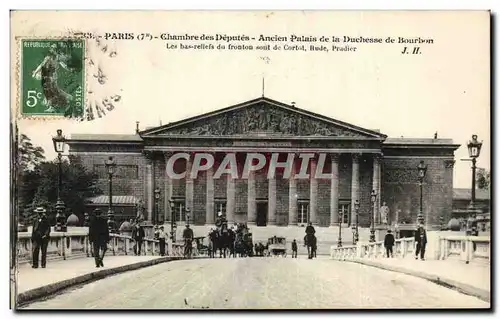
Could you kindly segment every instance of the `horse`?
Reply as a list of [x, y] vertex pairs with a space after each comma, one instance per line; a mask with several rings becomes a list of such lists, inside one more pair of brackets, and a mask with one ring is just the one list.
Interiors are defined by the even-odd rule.
[[317, 244], [317, 240], [314, 234], [308, 234], [304, 237], [305, 243], [306, 247], [307, 245], [308, 253], [308, 259], [313, 259], [313, 257], [316, 257]]
[[221, 259], [223, 255], [225, 259], [227, 255], [227, 250], [229, 249], [231, 254], [231, 251], [233, 243], [233, 242], [230, 235], [228, 231], [220, 233], [218, 231], [214, 231], [215, 237], [214, 235], [213, 248], [213, 254], [215, 255], [216, 251], [219, 250], [220, 252], [220, 257]]

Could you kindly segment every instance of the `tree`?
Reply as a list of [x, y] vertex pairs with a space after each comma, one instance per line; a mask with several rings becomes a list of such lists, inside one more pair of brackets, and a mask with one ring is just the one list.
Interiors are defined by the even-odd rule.
[[32, 143], [30, 138], [24, 134], [21, 134], [19, 138], [18, 145], [18, 160], [17, 167], [20, 172], [33, 170], [40, 163], [45, 160], [44, 150], [40, 147], [35, 147]]
[[[78, 156], [69, 156], [69, 159], [64, 159], [61, 166], [62, 176], [62, 182], [60, 198], [65, 203], [66, 209], [66, 215], [73, 213], [77, 215], [83, 221], [85, 202], [87, 198], [102, 194], [102, 190], [97, 187], [97, 176], [92, 172], [88, 172], [82, 164]], [[37, 186], [32, 198], [31, 205], [27, 206], [30, 212], [38, 206], [42, 206], [46, 207], [51, 218], [55, 218], [55, 204], [58, 198], [58, 180], [59, 174], [58, 161], [57, 159], [51, 162], [43, 162], [36, 166], [36, 180]]]
[[476, 177], [477, 185], [478, 189], [489, 189], [490, 183], [490, 172], [485, 169], [478, 169], [476, 173]]

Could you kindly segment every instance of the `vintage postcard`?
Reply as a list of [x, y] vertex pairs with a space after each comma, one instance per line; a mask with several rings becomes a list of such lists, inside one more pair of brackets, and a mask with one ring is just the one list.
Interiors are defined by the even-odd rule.
[[16, 309], [217, 309], [332, 309], [491, 309], [490, 136], [490, 11], [11, 11], [11, 149], [12, 153], [11, 258], [11, 306]]

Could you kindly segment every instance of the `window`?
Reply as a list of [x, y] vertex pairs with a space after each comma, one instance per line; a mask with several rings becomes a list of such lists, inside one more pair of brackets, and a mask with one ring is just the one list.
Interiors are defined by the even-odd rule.
[[174, 199], [174, 205], [175, 221], [178, 222], [186, 222], [185, 199], [183, 198], [180, 199]]
[[[113, 178], [134, 179], [138, 178], [138, 165], [116, 165], [115, 170], [113, 174]], [[97, 174], [99, 179], [107, 179], [109, 176], [105, 164], [94, 164], [94, 173]]]
[[304, 224], [308, 222], [309, 220], [309, 201], [303, 200], [299, 200], [298, 203], [298, 216], [297, 220], [298, 224]]
[[227, 202], [225, 198], [218, 198], [220, 199], [215, 199], [214, 208], [214, 220], [216, 220], [218, 216], [218, 212], [222, 212], [224, 216], [225, 214], [226, 216], [226, 204]]
[[338, 208], [339, 218], [343, 219], [342, 220], [342, 223], [350, 225], [350, 216], [351, 218], [350, 209], [350, 203], [342, 203], [340, 204], [339, 205], [339, 210]]

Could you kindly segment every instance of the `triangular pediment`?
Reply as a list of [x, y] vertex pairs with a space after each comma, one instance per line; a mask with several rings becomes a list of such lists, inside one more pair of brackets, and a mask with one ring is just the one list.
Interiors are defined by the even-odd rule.
[[223, 109], [173, 123], [154, 128], [141, 132], [141, 137], [156, 136], [193, 136], [244, 136], [248, 137], [257, 136], [280, 136], [309, 137], [313, 136], [334, 137], [369, 138], [384, 139], [386, 136], [375, 131], [365, 129], [310, 112], [302, 109], [263, 97]]

